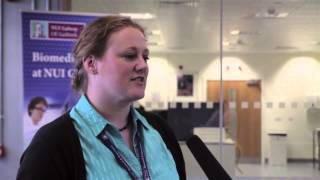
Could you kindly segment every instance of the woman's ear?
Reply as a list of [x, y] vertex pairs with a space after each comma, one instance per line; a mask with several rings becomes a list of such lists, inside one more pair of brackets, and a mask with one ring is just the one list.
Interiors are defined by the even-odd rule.
[[97, 68], [97, 61], [94, 56], [90, 56], [88, 57], [84, 60], [83, 65], [85, 69], [88, 74], [96, 74], [98, 73]]

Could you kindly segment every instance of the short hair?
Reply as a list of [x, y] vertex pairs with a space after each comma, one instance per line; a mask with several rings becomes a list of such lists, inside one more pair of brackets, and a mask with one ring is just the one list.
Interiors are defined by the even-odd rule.
[[108, 16], [101, 17], [97, 19], [85, 27], [81, 33], [74, 47], [73, 52], [74, 57], [75, 61], [75, 72], [73, 76], [72, 83], [73, 90], [85, 92], [87, 88], [87, 75], [83, 67], [83, 61], [87, 58], [91, 56], [98, 58], [102, 57], [104, 53], [107, 48], [107, 43], [113, 33], [117, 32], [127, 27], [132, 27], [137, 29], [141, 31], [145, 35], [144, 28], [132, 20], [128, 17], [112, 15]]
[[33, 97], [30, 101], [28, 105], [28, 115], [31, 116], [32, 110], [34, 110], [37, 104], [42, 103], [47, 107], [48, 107], [48, 104], [45, 98], [40, 96], [36, 96], [38, 97]]

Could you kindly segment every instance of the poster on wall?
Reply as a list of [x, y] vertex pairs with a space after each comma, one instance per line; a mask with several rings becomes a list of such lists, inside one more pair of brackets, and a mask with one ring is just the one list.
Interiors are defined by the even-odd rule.
[[98, 17], [94, 16], [81, 14], [61, 14], [33, 12], [22, 12], [23, 68], [23, 119], [24, 149], [28, 146], [33, 136], [40, 127], [58, 117], [65, 112], [76, 102], [79, 95], [72, 91], [71, 84], [71, 78], [74, 70], [73, 67], [74, 60], [72, 54], [72, 48], [81, 31], [87, 23]]
[[183, 74], [177, 77], [177, 95], [180, 96], [193, 96], [193, 75], [191, 74]]

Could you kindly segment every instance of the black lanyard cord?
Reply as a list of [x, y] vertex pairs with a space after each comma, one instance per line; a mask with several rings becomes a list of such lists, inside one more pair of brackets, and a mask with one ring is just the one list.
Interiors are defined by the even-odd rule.
[[[123, 156], [108, 137], [106, 130], [104, 129], [98, 136], [98, 138], [113, 154], [115, 158], [119, 165], [127, 171], [129, 175], [133, 180], [137, 180], [139, 179], [127, 162]], [[143, 146], [139, 133], [137, 131], [138, 145], [138, 153], [139, 161], [141, 166], [143, 177], [144, 180], [151, 180], [150, 175], [148, 170], [147, 165], [145, 158], [145, 154]]]
[[[142, 170], [142, 172], [144, 180], [151, 180], [150, 175], [148, 169], [147, 163], [145, 159], [145, 154], [142, 140], [139, 134], [140, 133], [137, 133], [139, 152], [140, 150], [139, 154], [139, 158]], [[142, 155], [143, 157], [140, 156]]]

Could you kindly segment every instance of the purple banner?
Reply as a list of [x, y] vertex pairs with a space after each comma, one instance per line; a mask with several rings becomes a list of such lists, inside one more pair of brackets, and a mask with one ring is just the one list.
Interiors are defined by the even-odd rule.
[[23, 62], [24, 102], [23, 106], [24, 110], [23, 118], [24, 136], [24, 147], [27, 146], [38, 129], [45, 124], [53, 120], [65, 112], [69, 110], [71, 106], [75, 103], [79, 95], [75, 94], [71, 89], [70, 80], [74, 71], [73, 66], [74, 60], [72, 54], [72, 49], [75, 41], [86, 24], [96, 18], [96, 16], [68, 14], [38, 13], [37, 12], [22, 12], [23, 56]]

